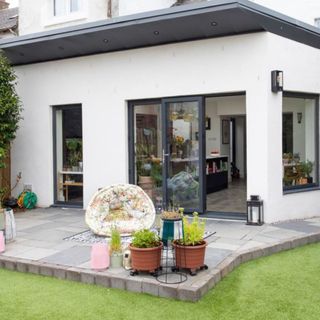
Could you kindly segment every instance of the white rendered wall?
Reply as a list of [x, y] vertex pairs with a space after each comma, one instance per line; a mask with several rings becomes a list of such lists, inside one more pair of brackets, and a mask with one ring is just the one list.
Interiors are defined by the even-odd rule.
[[177, 0], [124, 0], [119, 0], [119, 16], [128, 15], [141, 12], [150, 11], [167, 8], [172, 6], [176, 1]]
[[20, 0], [19, 7], [19, 34], [21, 35], [55, 29], [73, 25], [105, 19], [107, 18], [108, 4], [108, 0], [82, 0], [82, 10], [63, 17], [53, 17], [53, 0]]
[[318, 50], [266, 33], [253, 34], [182, 43], [99, 55], [17, 67], [19, 82], [18, 90], [24, 104], [24, 118], [12, 149], [12, 178], [21, 170], [23, 177], [23, 181], [32, 184], [42, 206], [47, 206], [53, 204], [52, 129], [51, 105], [82, 103], [83, 109], [84, 207], [98, 188], [109, 184], [128, 182], [128, 157], [127, 100], [175, 96], [246, 91], [248, 188], [248, 194], [259, 194], [265, 200], [266, 222], [320, 215], [319, 191], [284, 196], [282, 192], [282, 94], [272, 94], [270, 87], [270, 72], [274, 69], [284, 70], [285, 78], [285, 88], [289, 90], [311, 92], [320, 92], [320, 55]]

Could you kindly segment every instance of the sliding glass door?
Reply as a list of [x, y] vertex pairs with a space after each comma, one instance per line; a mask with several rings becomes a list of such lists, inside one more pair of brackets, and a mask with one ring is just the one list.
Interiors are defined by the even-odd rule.
[[129, 137], [130, 159], [130, 182], [141, 186], [153, 200], [157, 208], [182, 207], [188, 212], [196, 211], [204, 212], [205, 191], [204, 170], [204, 112], [203, 99], [199, 96], [173, 99], [163, 99], [157, 102], [131, 103], [129, 107], [130, 133]]
[[80, 105], [69, 105], [67, 106], [58, 106], [53, 108], [54, 152], [54, 175], [55, 193], [54, 191], [55, 204], [72, 205], [82, 206], [83, 200], [83, 172], [82, 139], [82, 111]]

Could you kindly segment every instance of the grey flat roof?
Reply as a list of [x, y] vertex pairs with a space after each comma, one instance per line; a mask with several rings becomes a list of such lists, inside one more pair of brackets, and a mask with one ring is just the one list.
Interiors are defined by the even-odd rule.
[[7, 39], [0, 41], [0, 47], [13, 65], [27, 64], [115, 51], [179, 42], [256, 32], [267, 31], [278, 35], [320, 49], [320, 30], [317, 28], [246, 0], [214, 0], [195, 4], [172, 7], [167, 9], [148, 12], [69, 27]]

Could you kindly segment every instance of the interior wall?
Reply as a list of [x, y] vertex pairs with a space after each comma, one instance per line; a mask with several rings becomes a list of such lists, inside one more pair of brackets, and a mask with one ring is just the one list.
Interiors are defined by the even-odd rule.
[[230, 161], [230, 144], [223, 144], [221, 135], [222, 127], [222, 119], [230, 120], [231, 117], [236, 119], [236, 165], [240, 171], [240, 177], [245, 177], [245, 148], [244, 144], [245, 126], [245, 118], [238, 115], [246, 115], [245, 96], [241, 94], [240, 96], [211, 97], [206, 99], [206, 116], [211, 119], [211, 129], [206, 131], [206, 155], [208, 156], [212, 150], [219, 150], [220, 154], [223, 155], [228, 156]]

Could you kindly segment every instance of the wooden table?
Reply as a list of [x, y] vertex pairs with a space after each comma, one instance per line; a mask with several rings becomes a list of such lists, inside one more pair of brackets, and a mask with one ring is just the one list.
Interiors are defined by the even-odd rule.
[[83, 172], [71, 171], [61, 171], [59, 172], [60, 176], [59, 180], [60, 188], [64, 191], [65, 189], [65, 197], [66, 201], [69, 201], [69, 187], [83, 187], [83, 182], [65, 181], [64, 180], [63, 176], [66, 175], [83, 175]]

